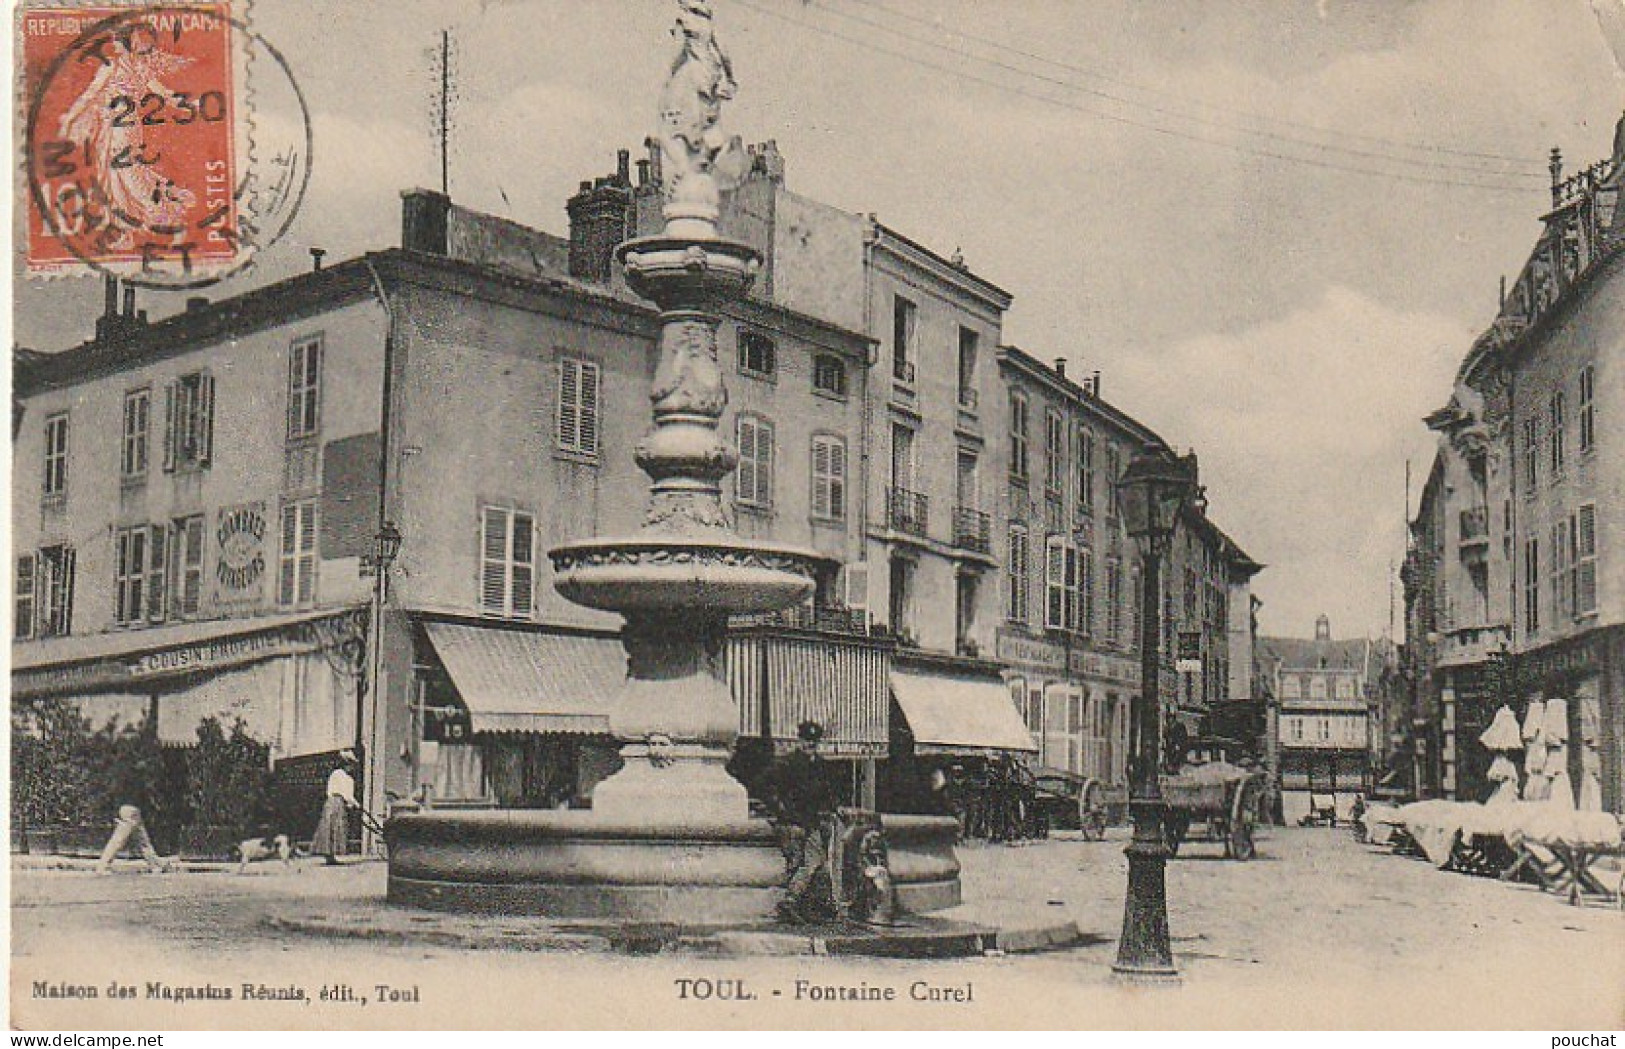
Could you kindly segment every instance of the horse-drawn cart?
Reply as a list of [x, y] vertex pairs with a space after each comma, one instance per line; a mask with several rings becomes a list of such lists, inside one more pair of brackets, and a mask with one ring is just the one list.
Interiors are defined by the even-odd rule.
[[1178, 773], [1161, 776], [1161, 790], [1166, 808], [1165, 828], [1170, 849], [1176, 853], [1185, 840], [1223, 842], [1226, 858], [1247, 861], [1256, 855], [1254, 831], [1260, 817], [1265, 776], [1261, 772], [1234, 764], [1210, 752], [1210, 760], [1187, 763]]

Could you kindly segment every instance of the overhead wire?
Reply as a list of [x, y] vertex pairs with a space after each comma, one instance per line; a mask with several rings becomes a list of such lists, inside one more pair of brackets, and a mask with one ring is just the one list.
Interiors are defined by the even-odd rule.
[[[880, 0], [868, 0], [868, 7], [898, 19], [935, 30], [949, 37], [975, 42], [986, 47], [1080, 75], [1115, 84], [1133, 91], [1174, 100], [1186, 105], [1237, 116], [1263, 124], [1276, 124], [1320, 134], [1332, 135], [1406, 150], [1528, 166], [1526, 174], [1538, 178], [1545, 178], [1545, 173], [1525, 156], [1461, 149], [1435, 143], [1422, 143], [1362, 133], [1346, 129], [1331, 130], [1315, 123], [1223, 105], [1149, 86], [1103, 72], [1096, 68], [1065, 62], [1003, 43], [994, 39], [944, 27], [940, 23], [897, 10]], [[808, 0], [809, 5], [821, 6], [833, 13], [841, 13], [822, 0]]]
[[[1345, 164], [1279, 152], [1252, 145], [1219, 139], [1088, 106], [935, 62], [827, 27], [803, 21], [750, 0], [734, 0], [738, 5], [767, 16], [862, 48], [889, 57], [974, 83], [1041, 101], [1110, 122], [1141, 129], [1160, 135], [1214, 146], [1245, 155], [1311, 167], [1323, 170], [1374, 177], [1412, 184], [1448, 186], [1497, 193], [1525, 195], [1530, 192], [1530, 187], [1490, 182], [1438, 177]], [[1065, 89], [1077, 90], [1075, 85], [1039, 76]]]

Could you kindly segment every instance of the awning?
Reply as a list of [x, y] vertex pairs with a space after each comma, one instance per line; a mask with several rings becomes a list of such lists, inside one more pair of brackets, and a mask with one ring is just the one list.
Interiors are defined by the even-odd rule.
[[981, 754], [1012, 752], [1036, 753], [1039, 749], [1012, 703], [1006, 685], [997, 681], [893, 671], [890, 677], [891, 690], [914, 736], [916, 753]]
[[425, 631], [468, 711], [474, 733], [522, 732], [608, 735], [610, 725], [602, 703], [625, 684], [627, 660], [620, 642], [614, 639], [433, 622], [424, 624]]
[[796, 740], [798, 727], [805, 721], [817, 722], [825, 732], [817, 748], [821, 755], [839, 757], [883, 757], [888, 749], [888, 654], [884, 648], [864, 641], [831, 637], [810, 638], [737, 634], [729, 638], [727, 663], [730, 684], [740, 709], [740, 733], [747, 736], [764, 736], [779, 741]]

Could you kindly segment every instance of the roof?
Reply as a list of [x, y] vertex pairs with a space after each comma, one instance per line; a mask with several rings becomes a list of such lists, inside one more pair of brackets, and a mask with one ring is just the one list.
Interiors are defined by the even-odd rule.
[[975, 273], [967, 267], [944, 257], [915, 240], [875, 220], [871, 220], [882, 244], [888, 240], [894, 241], [918, 257], [929, 263], [944, 276], [951, 274], [953, 279], [970, 285], [1001, 310], [1008, 309], [1013, 299], [1013, 294]]
[[1134, 438], [1171, 451], [1173, 447], [1154, 430], [1104, 399], [1088, 392], [1081, 385], [1067, 377], [1061, 375], [1029, 353], [1014, 345], [1006, 344], [998, 348], [1000, 363], [1009, 365], [1071, 400], [1078, 406], [1099, 416]]
[[1278, 663], [1282, 671], [1333, 670], [1368, 672], [1369, 651], [1372, 644], [1368, 639], [1323, 640], [1271, 637], [1260, 636], [1257, 641], [1258, 657], [1268, 663]]

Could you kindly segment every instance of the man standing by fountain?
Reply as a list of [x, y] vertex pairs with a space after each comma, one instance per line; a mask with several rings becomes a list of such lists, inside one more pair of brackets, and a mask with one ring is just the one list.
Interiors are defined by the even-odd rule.
[[[812, 720], [800, 723], [796, 747], [779, 764], [773, 780], [778, 828], [789, 868], [785, 895], [778, 908], [779, 920], [789, 923], [813, 922], [833, 910], [833, 897], [829, 887], [829, 829], [837, 802], [816, 749], [823, 736], [823, 727]], [[822, 883], [817, 880], [820, 873], [826, 875]]]

